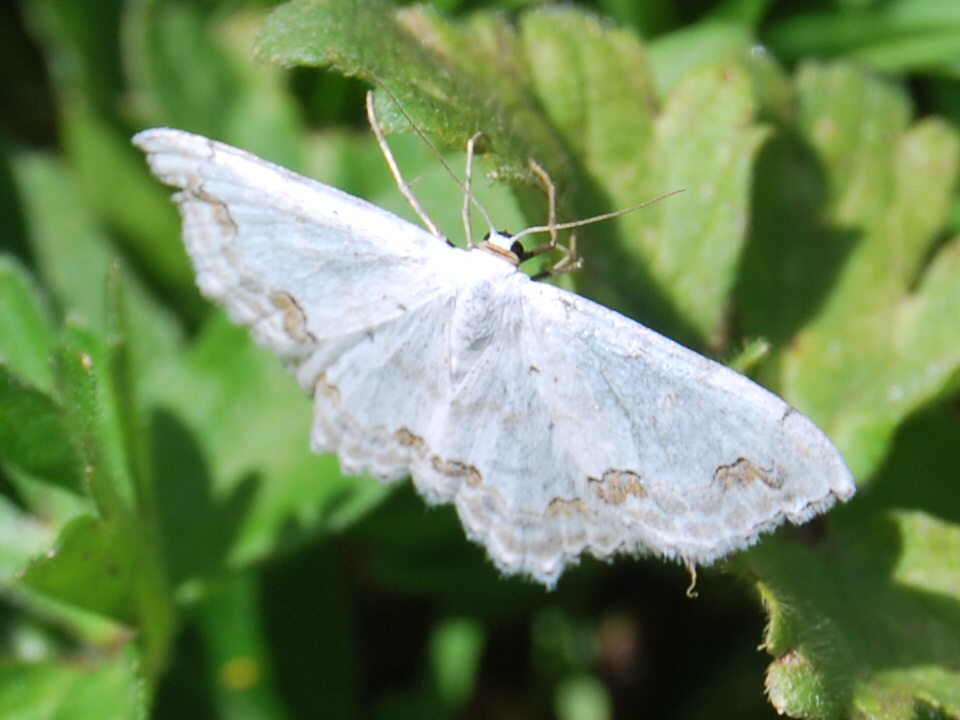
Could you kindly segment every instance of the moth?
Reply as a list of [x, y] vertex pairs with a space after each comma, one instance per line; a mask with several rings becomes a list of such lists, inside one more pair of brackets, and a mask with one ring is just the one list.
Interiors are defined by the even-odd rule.
[[368, 473], [388, 483], [409, 476], [428, 503], [453, 503], [469, 537], [482, 544], [504, 574], [522, 573], [550, 587], [585, 552], [604, 559], [619, 554], [655, 553], [696, 567], [746, 547], [783, 522], [802, 523], [853, 495], [856, 485], [840, 453], [811, 420], [753, 381], [666, 338], [616, 312], [521, 271], [524, 254], [515, 239], [496, 232], [465, 249], [451, 246], [431, 224], [426, 230], [365, 201], [214, 140], [174, 129], [151, 129], [134, 136], [159, 180], [180, 189], [174, 196], [183, 216], [183, 237], [204, 296], [225, 308], [234, 322], [249, 328], [257, 342], [279, 355], [314, 402], [311, 447], [318, 453], [337, 453], [344, 473]]

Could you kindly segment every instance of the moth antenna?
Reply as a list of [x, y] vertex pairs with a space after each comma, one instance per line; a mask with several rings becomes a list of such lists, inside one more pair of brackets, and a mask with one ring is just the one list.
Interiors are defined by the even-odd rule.
[[627, 208], [602, 214], [579, 220], [568, 222], [530, 227], [513, 236], [514, 240], [536, 233], [548, 232], [552, 233], [561, 230], [573, 229], [615, 218], [625, 215], [649, 206], [674, 195], [685, 192], [685, 189], [679, 189], [664, 194], [647, 201]]

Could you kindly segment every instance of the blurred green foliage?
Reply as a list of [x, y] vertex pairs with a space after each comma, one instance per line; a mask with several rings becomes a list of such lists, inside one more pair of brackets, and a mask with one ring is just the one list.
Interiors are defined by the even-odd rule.
[[[253, 0], [20, 0], [0, 8], [0, 544], [0, 718], [301, 718], [324, 717], [713, 718], [960, 717], [960, 325], [960, 243], [957, 239], [960, 99], [960, 3], [935, 0], [599, 2], [557, 6], [520, 0], [399, 7], [370, 0], [299, 0], [275, 7]], [[682, 187], [685, 194], [580, 233], [585, 270], [562, 281], [702, 351], [729, 358], [753, 340], [749, 370], [824, 427], [843, 451], [862, 489], [850, 504], [801, 529], [786, 529], [699, 578], [697, 600], [685, 598], [686, 571], [655, 560], [583, 561], [550, 593], [516, 578], [501, 579], [447, 508], [427, 509], [410, 489], [340, 475], [335, 458], [309, 454], [310, 402], [269, 356], [201, 300], [180, 242], [178, 214], [128, 139], [143, 127], [168, 125], [200, 132], [248, 149], [411, 218], [364, 123], [362, 95], [374, 75], [457, 168], [466, 138], [482, 129], [488, 142], [480, 197], [499, 223], [514, 228], [543, 222], [544, 197], [526, 162], [535, 157], [558, 183], [562, 220], [623, 208]], [[441, 227], [456, 238], [461, 193], [418, 137], [409, 133], [391, 139], [402, 168]], [[381, 88], [377, 103], [386, 126], [400, 134], [408, 123]]]

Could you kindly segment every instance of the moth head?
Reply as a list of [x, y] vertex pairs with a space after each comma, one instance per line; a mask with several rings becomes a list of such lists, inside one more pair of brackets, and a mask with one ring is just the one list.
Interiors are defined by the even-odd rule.
[[509, 262], [518, 267], [527, 258], [523, 246], [519, 241], [513, 240], [512, 236], [506, 231], [494, 231], [486, 234], [482, 242], [478, 244], [479, 248], [487, 251]]

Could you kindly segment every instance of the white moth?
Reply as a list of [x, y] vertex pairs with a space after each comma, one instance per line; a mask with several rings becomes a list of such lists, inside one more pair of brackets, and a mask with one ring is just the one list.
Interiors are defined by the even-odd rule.
[[368, 472], [386, 482], [409, 476], [429, 503], [453, 503], [469, 536], [483, 545], [502, 572], [526, 574], [549, 586], [585, 551], [604, 559], [619, 553], [655, 553], [691, 565], [706, 564], [752, 543], [785, 520], [800, 524], [854, 493], [854, 481], [838, 450], [809, 419], [757, 384], [611, 310], [524, 273], [508, 239], [498, 234], [466, 251], [374, 205], [235, 148], [183, 131], [153, 128], [134, 137], [160, 180], [181, 190], [175, 196], [183, 217], [183, 235], [203, 294], [226, 308], [233, 321], [249, 327], [258, 342], [281, 356], [305, 391], [315, 396], [312, 450], [337, 453], [345, 473]]

